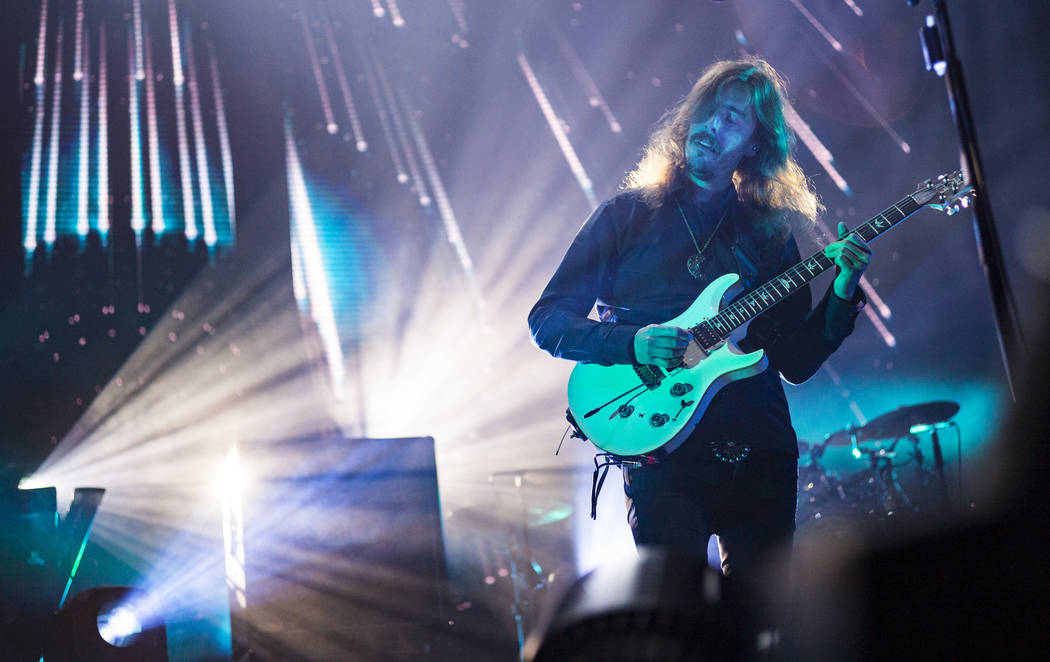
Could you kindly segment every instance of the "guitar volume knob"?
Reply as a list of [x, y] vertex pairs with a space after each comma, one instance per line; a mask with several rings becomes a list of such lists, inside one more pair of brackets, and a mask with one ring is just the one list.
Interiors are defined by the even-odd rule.
[[618, 415], [622, 418], [627, 418], [631, 416], [635, 410], [634, 406], [629, 404], [625, 404], [620, 406], [617, 411]]
[[657, 413], [650, 416], [650, 424], [654, 427], [660, 427], [669, 421], [669, 417], [667, 414]]
[[675, 383], [671, 388], [671, 394], [675, 397], [680, 397], [684, 395], [693, 389], [692, 385], [687, 383]]

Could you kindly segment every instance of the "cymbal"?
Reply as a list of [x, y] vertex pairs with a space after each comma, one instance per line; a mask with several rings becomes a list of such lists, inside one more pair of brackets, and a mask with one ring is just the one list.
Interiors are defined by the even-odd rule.
[[[825, 445], [830, 446], [847, 446], [851, 445], [851, 430], [850, 428], [846, 428], [830, 433], [824, 440]], [[851, 428], [854, 432], [861, 430], [863, 428]]]
[[950, 401], [933, 401], [915, 405], [905, 406], [879, 416], [873, 419], [860, 429], [858, 440], [868, 440], [897, 438], [906, 436], [913, 426], [922, 424], [931, 425], [946, 421], [955, 415], [960, 409], [960, 404]]
[[960, 404], [950, 401], [932, 401], [927, 403], [905, 406], [881, 415], [869, 421], [866, 425], [853, 428], [847, 428], [833, 432], [826, 437], [825, 443], [830, 446], [849, 446], [852, 442], [851, 435], [856, 435], [857, 441], [865, 441], [900, 438], [908, 435], [913, 426], [922, 424], [931, 425], [946, 421], [955, 415], [960, 409]]

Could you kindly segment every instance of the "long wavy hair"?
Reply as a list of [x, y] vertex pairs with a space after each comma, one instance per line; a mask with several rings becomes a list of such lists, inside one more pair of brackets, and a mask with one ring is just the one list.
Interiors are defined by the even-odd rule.
[[794, 212], [811, 221], [824, 210], [810, 183], [793, 157], [794, 135], [785, 121], [784, 109], [788, 104], [785, 82], [767, 62], [756, 57], [738, 60], [720, 61], [708, 67], [683, 99], [663, 116], [651, 134], [640, 160], [624, 180], [623, 188], [638, 193], [644, 202], [654, 208], [661, 206], [675, 187], [687, 177], [685, 166], [685, 142], [691, 124], [715, 103], [719, 91], [731, 84], [741, 82], [749, 88], [757, 122], [755, 136], [758, 152], [744, 158], [733, 175], [733, 180], [741, 201], [757, 209], [756, 223], [763, 225], [764, 235], [786, 230], [786, 212]]

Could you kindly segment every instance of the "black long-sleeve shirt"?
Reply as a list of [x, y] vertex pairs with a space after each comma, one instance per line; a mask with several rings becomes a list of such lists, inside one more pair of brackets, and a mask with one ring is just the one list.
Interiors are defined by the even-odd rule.
[[[634, 362], [633, 339], [636, 332], [647, 324], [664, 323], [682, 313], [714, 278], [730, 272], [740, 274], [746, 291], [761, 285], [801, 260], [797, 245], [791, 234], [778, 238], [761, 238], [749, 221], [754, 212], [738, 201], [732, 190], [721, 207], [706, 216], [690, 202], [684, 188], [679, 188], [665, 204], [652, 210], [633, 193], [623, 193], [601, 204], [581, 228], [555, 273], [528, 317], [534, 343], [555, 357], [607, 365]], [[670, 457], [685, 460], [703, 451], [696, 439], [729, 439], [757, 449], [797, 455], [797, 442], [779, 375], [793, 384], [807, 380], [852, 331], [863, 297], [859, 290], [855, 301], [843, 301], [829, 289], [815, 309], [810, 309], [811, 297], [808, 285], [751, 322], [742, 350], [766, 349], [771, 367], [758, 375], [728, 384], [716, 395], [693, 435]], [[707, 270], [699, 281], [689, 274], [685, 263], [718, 227], [717, 233], [706, 248]], [[596, 303], [600, 321], [587, 317]]]

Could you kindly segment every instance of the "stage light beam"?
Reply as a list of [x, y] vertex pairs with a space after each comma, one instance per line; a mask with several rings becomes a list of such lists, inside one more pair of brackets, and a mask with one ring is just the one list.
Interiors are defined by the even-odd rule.
[[148, 143], [150, 188], [152, 227], [154, 234], [159, 237], [166, 229], [163, 204], [164, 196], [160, 164], [160, 154], [155, 91], [155, 76], [153, 67], [152, 46], [152, 40], [148, 32], [145, 36], [145, 85], [147, 113], [147, 133]]
[[565, 60], [569, 63], [571, 71], [587, 97], [591, 106], [599, 108], [613, 133], [622, 133], [622, 128], [602, 94], [577, 53], [568, 40], [559, 32], [557, 36], [560, 49]]
[[447, 3], [462, 33], [466, 34], [469, 30], [468, 24], [466, 18], [465, 4], [463, 0], [447, 0]]
[[843, 0], [848, 7], [853, 11], [855, 15], [862, 18], [864, 14], [862, 9], [856, 4], [855, 0]]
[[33, 79], [35, 85], [42, 86], [45, 81], [45, 66], [47, 23], [48, 0], [42, 0], [38, 32], [35, 74]]
[[62, 89], [62, 65], [63, 19], [60, 18], [56, 33], [56, 53], [60, 55], [55, 58], [54, 81], [51, 112], [51, 125], [49, 139], [47, 179], [48, 183], [45, 212], [45, 223], [44, 240], [50, 247], [56, 239], [57, 196], [59, 183], [58, 178], [60, 148], [61, 105]]
[[326, 129], [329, 134], [334, 134], [338, 132], [338, 125], [335, 121], [331, 101], [312, 34], [304, 2], [299, 2], [299, 16], [305, 43], [306, 45], [326, 124]]
[[519, 65], [554, 136], [567, 162], [587, 200], [591, 208], [597, 207], [598, 202], [593, 190], [593, 185], [567, 135], [560, 119], [555, 112], [538, 79], [535, 75], [524, 53], [520, 51], [517, 55]]
[[104, 245], [106, 241], [110, 227], [109, 184], [108, 141], [108, 103], [106, 37], [105, 24], [100, 22], [99, 29], [98, 97], [97, 122], [97, 215], [96, 225]]
[[332, 300], [308, 192], [293, 135], [290, 120], [285, 121], [285, 143], [291, 219], [293, 234], [292, 241], [297, 242], [300, 260], [310, 304], [311, 317], [316, 324], [326, 358], [333, 392], [338, 401], [345, 398], [345, 380], [344, 357], [333, 312]]
[[395, 27], [403, 27], [405, 23], [396, 0], [386, 0], [390, 11], [392, 23]]
[[23, 244], [28, 262], [37, 245], [37, 232], [39, 209], [40, 176], [43, 146], [43, 132], [45, 116], [46, 91], [45, 80], [47, 13], [49, 0], [43, 0], [41, 6], [34, 81], [35, 86], [34, 127], [30, 162], [29, 187]]
[[806, 19], [828, 43], [836, 52], [843, 52], [843, 46], [830, 32], [799, 0], [789, 0], [798, 12], [803, 15]]
[[133, 0], [133, 9], [134, 57], [133, 64], [134, 78], [140, 81], [145, 79], [145, 75], [143, 45], [144, 33], [141, 9], [141, 0]]
[[902, 152], [910, 154], [911, 150], [910, 146], [896, 131], [852, 81], [819, 49], [811, 49], [817, 54], [855, 99], [862, 105], [865, 110], [891, 138]]
[[397, 145], [394, 138], [387, 111], [383, 102], [376, 78], [368, 59], [362, 52], [358, 52], [365, 73], [366, 83], [370, 92], [377, 117], [396, 172], [397, 181], [402, 184], [408, 183], [410, 179], [406, 171]]
[[402, 97], [405, 104], [407, 118], [436, 198], [438, 210], [444, 224], [447, 239], [453, 247], [468, 284], [468, 288], [476, 305], [479, 323], [484, 327], [488, 324], [488, 314], [487, 305], [474, 269], [474, 266], [436, 164], [428, 143], [412, 107], [403, 92]]
[[217, 61], [212, 43], [210, 41], [208, 46], [213, 93], [223, 175], [223, 181], [226, 198], [228, 228], [232, 242], [236, 242], [236, 217], [233, 164], [224, 99]]
[[382, 90], [385, 97], [398, 141], [401, 146], [413, 183], [420, 205], [424, 207], [429, 207], [432, 201], [425, 184], [409, 138], [406, 133], [402, 119], [402, 113], [395, 98], [384, 68], [374, 50], [372, 56], [372, 63]]
[[193, 127], [197, 175], [202, 220], [204, 228], [204, 242], [210, 249], [217, 243], [217, 235], [215, 224], [208, 152], [204, 134], [204, 126], [194, 51], [189, 34], [187, 34], [187, 68], [191, 115]]
[[78, 82], [82, 80], [84, 76], [83, 63], [86, 59], [83, 49], [83, 23], [84, 17], [83, 4], [83, 0], [77, 0], [75, 12], [75, 33], [74, 64], [73, 79]]
[[198, 233], [192, 176], [192, 168], [188, 137], [188, 127], [185, 113], [184, 86], [185, 80], [182, 63], [181, 44], [175, 0], [169, 0], [169, 27], [173, 67], [173, 78], [180, 179], [184, 225], [184, 232], [188, 240], [192, 242], [198, 237]]
[[826, 172], [839, 189], [846, 195], [852, 195], [852, 191], [848, 183], [835, 166], [833, 155], [814, 133], [810, 127], [798, 114], [790, 104], [784, 104], [784, 112], [785, 120], [799, 138]]
[[[88, 75], [83, 63], [79, 67], [80, 77], [77, 82], [77, 91], [80, 103], [80, 114], [78, 132], [78, 163], [77, 210], [76, 214], [77, 222], [77, 234], [82, 238], [88, 234], [89, 230], [88, 205], [89, 198], [90, 122], [90, 80], [84, 80]], [[88, 43], [85, 39], [80, 47], [84, 50], [82, 56], [84, 62], [88, 62]]]
[[351, 131], [357, 151], [362, 152], [367, 151], [368, 145], [365, 139], [356, 107], [345, 71], [343, 67], [341, 54], [336, 43], [330, 21], [326, 21], [324, 27], [327, 41], [333, 64], [334, 64], [340, 89], [351, 125]]
[[[145, 227], [143, 196], [142, 166], [141, 123], [139, 107], [139, 80], [133, 72], [128, 74], [128, 108], [130, 127], [130, 139], [129, 143], [130, 153], [131, 226], [135, 233], [137, 240], [141, 238], [141, 234]], [[128, 40], [129, 62], [129, 71], [134, 72], [135, 66], [134, 35], [129, 32]]]

